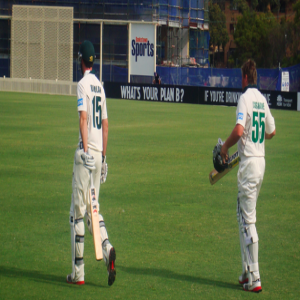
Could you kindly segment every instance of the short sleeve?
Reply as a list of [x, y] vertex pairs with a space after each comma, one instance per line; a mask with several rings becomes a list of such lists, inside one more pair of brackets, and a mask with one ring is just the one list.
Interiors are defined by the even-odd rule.
[[274, 132], [275, 128], [275, 122], [274, 118], [271, 113], [269, 108], [267, 105], [267, 111], [266, 122], [265, 120], [266, 124], [266, 128], [265, 130], [267, 134], [270, 134]]
[[106, 102], [106, 97], [104, 93], [104, 99], [102, 109], [102, 119], [108, 119], [107, 109]]
[[236, 113], [236, 124], [240, 124], [241, 125], [245, 128], [247, 116], [247, 108], [246, 104], [245, 99], [242, 94], [238, 102]]
[[80, 111], [87, 111], [87, 107], [86, 94], [84, 89], [81, 83], [79, 81], [77, 88], [77, 110]]

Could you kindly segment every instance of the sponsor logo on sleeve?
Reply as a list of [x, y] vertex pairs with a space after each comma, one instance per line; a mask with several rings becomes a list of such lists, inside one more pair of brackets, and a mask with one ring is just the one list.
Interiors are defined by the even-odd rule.
[[241, 113], [238, 113], [237, 121], [238, 120], [243, 120], [243, 118], [244, 114], [240, 112]]
[[77, 100], [77, 105], [78, 107], [83, 105], [83, 98]]

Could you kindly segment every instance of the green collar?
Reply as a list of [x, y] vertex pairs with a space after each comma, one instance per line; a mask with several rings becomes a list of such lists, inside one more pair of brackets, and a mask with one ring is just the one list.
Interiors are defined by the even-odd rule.
[[257, 85], [255, 84], [250, 84], [244, 88], [242, 92], [245, 93], [248, 88], [254, 88], [258, 89]]

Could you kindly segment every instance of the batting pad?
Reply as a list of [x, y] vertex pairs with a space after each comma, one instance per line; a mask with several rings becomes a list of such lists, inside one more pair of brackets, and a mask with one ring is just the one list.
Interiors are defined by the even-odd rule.
[[70, 218], [71, 240], [72, 262], [72, 280], [75, 281], [84, 281], [84, 263], [83, 259], [84, 249], [84, 237], [85, 231], [83, 219], [79, 219], [75, 220], [74, 216], [73, 211], [70, 211]]

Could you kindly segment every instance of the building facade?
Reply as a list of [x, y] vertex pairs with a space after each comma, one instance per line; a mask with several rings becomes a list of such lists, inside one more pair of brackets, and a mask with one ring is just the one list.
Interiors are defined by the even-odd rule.
[[[110, 66], [128, 67], [128, 45], [128, 26], [125, 21], [141, 21], [157, 23], [156, 58], [157, 65], [177, 66], [190, 65], [201, 67], [209, 66], [209, 35], [208, 12], [208, 0], [148, 0], [144, 1], [128, 0], [116, 0], [111, 2], [106, 0], [98, 1], [88, 0], [84, 1], [62, 0], [21, 0], [1, 0], [0, 5], [0, 58], [1, 62], [0, 75], [9, 77], [11, 45], [10, 46], [12, 5], [23, 5], [73, 7], [74, 15], [73, 58], [77, 57], [79, 46], [85, 39], [91, 40], [95, 46], [97, 60], [100, 54], [100, 28], [96, 20], [115, 20], [116, 24], [104, 24], [102, 40], [103, 52], [103, 66]], [[73, 81], [78, 80], [75, 69]]]

